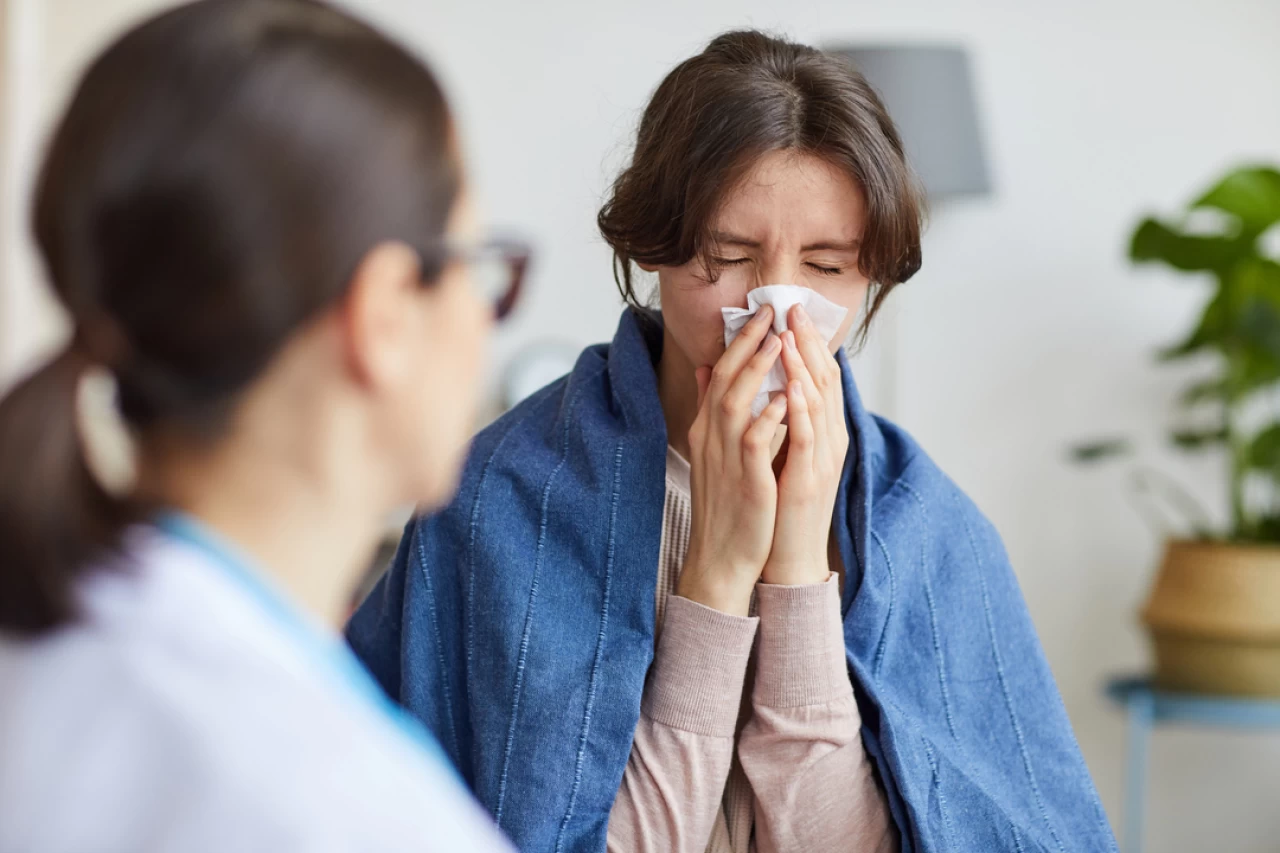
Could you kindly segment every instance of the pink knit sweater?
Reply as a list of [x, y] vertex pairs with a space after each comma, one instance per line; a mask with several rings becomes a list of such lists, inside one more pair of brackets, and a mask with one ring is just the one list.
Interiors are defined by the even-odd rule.
[[690, 524], [689, 465], [669, 449], [666, 502], [657, 590], [659, 635], [629, 763], [609, 821], [609, 853], [791, 853], [797, 851], [896, 853], [899, 846], [885, 800], [860, 739], [860, 717], [845, 664], [838, 575], [814, 586], [757, 585], [752, 617], [729, 616], [673, 594], [687, 552]]

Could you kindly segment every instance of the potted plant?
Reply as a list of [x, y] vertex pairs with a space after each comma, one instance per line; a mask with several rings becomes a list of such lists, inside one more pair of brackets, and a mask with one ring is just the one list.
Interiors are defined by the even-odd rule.
[[[1171, 431], [1173, 444], [1188, 451], [1216, 450], [1227, 459], [1230, 502], [1229, 528], [1213, 531], [1185, 494], [1143, 473], [1136, 482], [1161, 488], [1193, 517], [1191, 536], [1170, 540], [1142, 616], [1153, 640], [1157, 683], [1169, 689], [1260, 695], [1280, 695], [1280, 261], [1276, 228], [1280, 228], [1280, 170], [1256, 166], [1233, 170], [1174, 219], [1143, 219], [1131, 237], [1130, 256], [1135, 263], [1161, 263], [1210, 283], [1215, 288], [1191, 334], [1159, 355], [1164, 362], [1199, 357], [1213, 363], [1213, 373], [1190, 384], [1180, 401], [1184, 416], [1201, 426]], [[1129, 442], [1111, 439], [1075, 448], [1076, 460], [1094, 461], [1129, 451]]]

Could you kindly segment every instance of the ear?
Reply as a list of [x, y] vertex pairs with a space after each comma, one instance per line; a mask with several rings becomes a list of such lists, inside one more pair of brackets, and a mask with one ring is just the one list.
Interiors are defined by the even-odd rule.
[[403, 243], [388, 241], [374, 246], [363, 257], [352, 276], [342, 308], [342, 328], [346, 361], [356, 381], [366, 385], [377, 386], [395, 382], [407, 369], [414, 352], [414, 341], [421, 333], [416, 322], [421, 310], [413, 310], [420, 302], [420, 260], [416, 251]]

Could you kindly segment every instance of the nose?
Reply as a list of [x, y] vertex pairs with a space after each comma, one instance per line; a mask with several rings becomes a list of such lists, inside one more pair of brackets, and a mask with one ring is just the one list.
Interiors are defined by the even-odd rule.
[[755, 275], [750, 289], [779, 284], [787, 284], [806, 286], [802, 275], [800, 258], [783, 252], [774, 251], [759, 257], [755, 266]]

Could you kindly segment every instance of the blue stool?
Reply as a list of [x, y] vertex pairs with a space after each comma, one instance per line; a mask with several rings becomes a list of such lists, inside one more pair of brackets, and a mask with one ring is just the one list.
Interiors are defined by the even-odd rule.
[[1280, 728], [1280, 701], [1164, 691], [1154, 687], [1147, 677], [1123, 677], [1110, 680], [1105, 689], [1107, 695], [1126, 710], [1128, 717], [1128, 747], [1126, 793], [1123, 822], [1124, 836], [1123, 853], [1141, 853], [1146, 791], [1149, 737], [1154, 726], [1161, 724], [1174, 723], [1239, 729], [1262, 728]]

